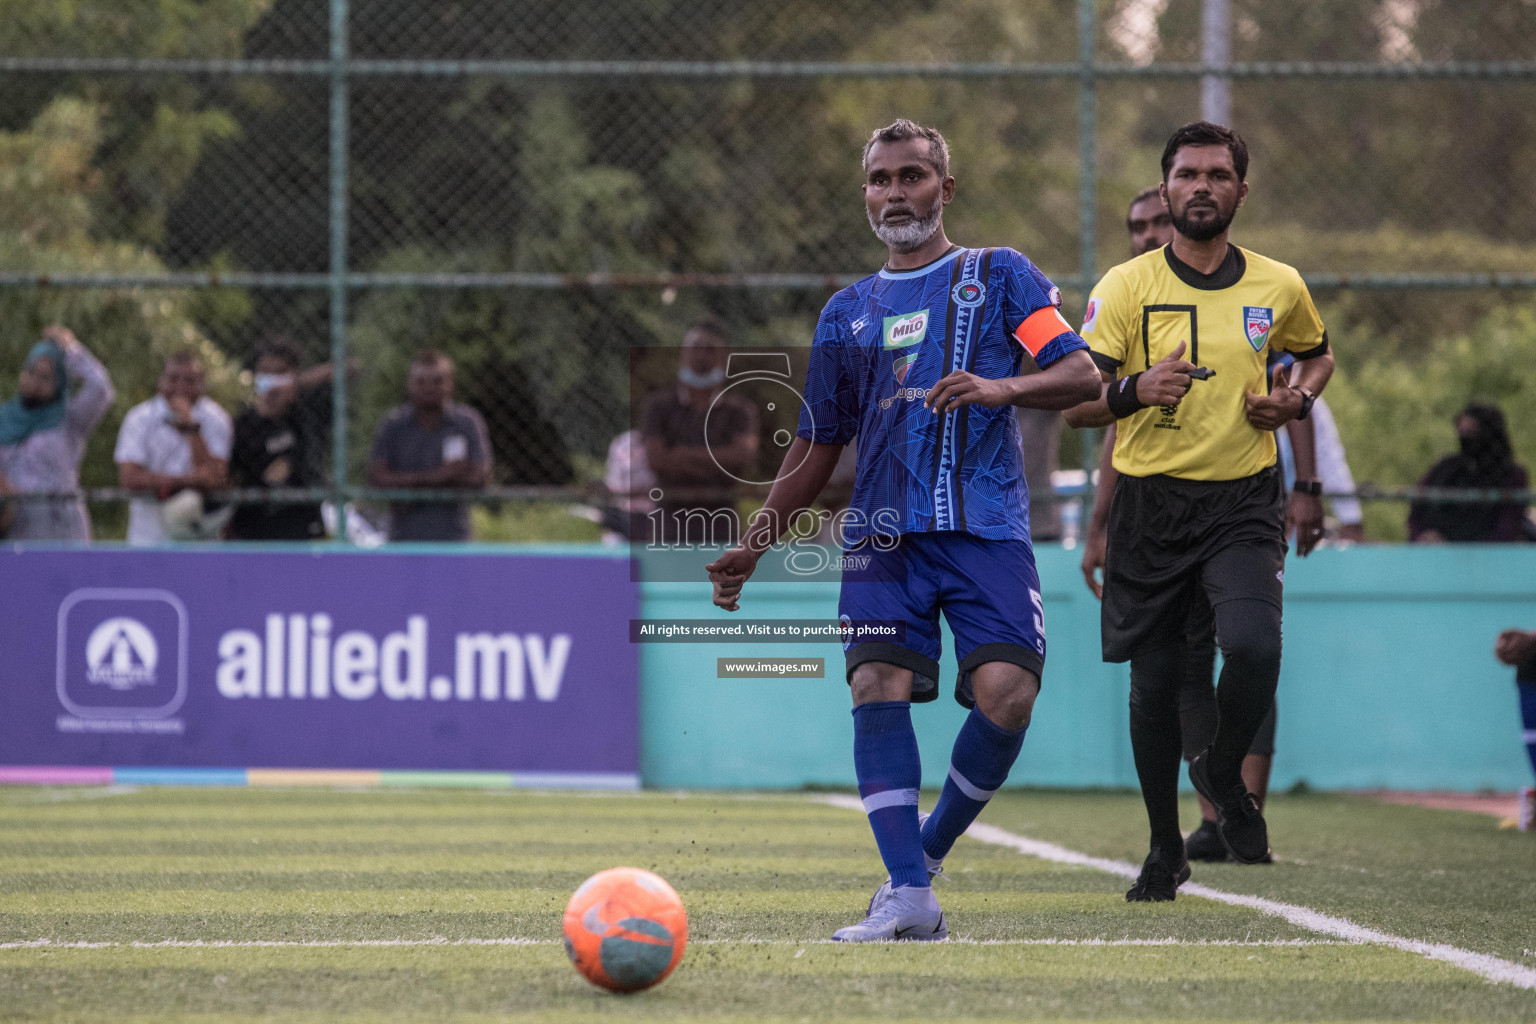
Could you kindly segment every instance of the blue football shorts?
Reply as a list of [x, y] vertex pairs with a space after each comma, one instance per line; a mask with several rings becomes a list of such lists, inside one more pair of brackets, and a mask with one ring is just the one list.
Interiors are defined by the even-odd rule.
[[1020, 540], [986, 540], [962, 531], [902, 534], [899, 538], [867, 538], [846, 550], [838, 616], [845, 622], [886, 622], [896, 624], [903, 634], [895, 642], [845, 640], [847, 679], [858, 665], [872, 661], [890, 663], [914, 671], [912, 702], [930, 702], [938, 697], [941, 611], [951, 630], [959, 669], [954, 697], [963, 707], [974, 707], [970, 673], [980, 665], [995, 660], [1020, 665], [1041, 678], [1046, 650], [1042, 602], [1031, 544]]

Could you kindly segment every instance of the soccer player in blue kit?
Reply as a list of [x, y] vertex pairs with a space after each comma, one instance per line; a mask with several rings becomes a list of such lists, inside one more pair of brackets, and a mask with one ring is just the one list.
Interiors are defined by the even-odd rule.
[[[1098, 374], [1083, 341], [1058, 312], [1060, 293], [1028, 259], [1010, 248], [968, 249], [951, 244], [942, 228], [943, 209], [955, 196], [947, 145], [938, 131], [900, 120], [872, 134], [863, 151], [864, 193], [868, 222], [890, 252], [882, 270], [835, 294], [821, 314], [812, 346], [799, 428], [769, 497], [736, 546], [707, 567], [718, 606], [733, 612], [758, 561], [795, 515], [813, 502], [827, 483], [843, 447], [857, 436], [857, 475], [852, 502], [839, 524], [847, 550], [839, 611], [844, 622], [896, 622], [905, 630], [894, 642], [844, 642], [855, 729], [854, 758], [860, 793], [889, 877], [872, 898], [865, 920], [833, 934], [840, 941], [942, 940], [948, 928], [930, 884], [945, 855], [1005, 780], [1020, 750], [1041, 680], [1045, 651], [1042, 608], [1028, 525], [1028, 500], [1014, 406], [1061, 410], [1098, 395]], [[956, 737], [947, 781], [932, 813], [919, 819], [920, 763], [909, 706], [938, 697], [941, 610], [954, 634], [959, 673], [954, 696], [972, 711]], [[862, 571], [849, 571], [853, 552], [871, 559]], [[1021, 377], [1026, 351], [1042, 372]]]

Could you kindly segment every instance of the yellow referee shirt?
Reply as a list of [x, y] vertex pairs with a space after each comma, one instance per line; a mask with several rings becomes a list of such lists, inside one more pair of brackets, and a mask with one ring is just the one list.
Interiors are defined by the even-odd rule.
[[1245, 392], [1268, 393], [1266, 366], [1271, 350], [1292, 352], [1299, 360], [1320, 356], [1329, 350], [1323, 323], [1296, 269], [1232, 245], [1222, 266], [1211, 275], [1202, 274], [1173, 256], [1171, 246], [1149, 252], [1111, 269], [1091, 293], [1081, 333], [1100, 369], [1121, 378], [1147, 369], [1186, 342], [1185, 360], [1216, 372], [1210, 380], [1195, 380], [1179, 406], [1145, 408], [1119, 421], [1113, 463], [1117, 471], [1134, 476], [1164, 474], [1192, 480], [1229, 480], [1250, 476], [1275, 463], [1278, 454], [1272, 432], [1253, 427], [1245, 416]]

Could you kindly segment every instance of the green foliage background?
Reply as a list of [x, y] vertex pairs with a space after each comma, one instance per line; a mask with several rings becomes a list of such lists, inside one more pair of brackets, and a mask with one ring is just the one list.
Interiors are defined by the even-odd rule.
[[[1055, 274], [1078, 267], [1076, 84], [1069, 80], [985, 78], [651, 80], [613, 83], [371, 77], [353, 85], [351, 254], [356, 268], [376, 271], [699, 272], [862, 272], [882, 257], [855, 198], [858, 150], [870, 128], [903, 114], [944, 128], [961, 187], [946, 226], [964, 244], [1012, 244]], [[32, 271], [325, 270], [327, 144], [323, 83], [289, 77], [10, 75], [0, 98], [0, 267]], [[1536, 266], [1536, 135], [1514, 130], [1536, 105], [1533, 82], [1264, 80], [1237, 83], [1234, 118], [1253, 148], [1252, 195], [1233, 238], [1306, 271], [1527, 271]], [[350, 423], [356, 470], [377, 417], [401, 400], [405, 363], [418, 347], [444, 348], [460, 363], [460, 394], [488, 415], [502, 483], [559, 482], [593, 475], [612, 436], [628, 425], [630, 347], [675, 344], [690, 320], [706, 311], [726, 316], [743, 344], [805, 344], [825, 290], [378, 290], [354, 294], [349, 338], [360, 363]], [[383, 0], [353, 7], [352, 45], [359, 56], [1034, 61], [1071, 59], [1077, 48], [1073, 0], [850, 1], [660, 0], [641, 7], [588, 0], [530, 0], [513, 13], [489, 0], [464, 0], [448, 9], [424, 0]], [[1497, 402], [1509, 413], [1518, 456], [1536, 460], [1536, 409], [1529, 369], [1536, 340], [1536, 298], [1523, 291], [1354, 289], [1318, 293], [1341, 366], [1329, 393], [1358, 481], [1407, 485], [1455, 442], [1449, 415], [1471, 398]], [[150, 395], [163, 353], [189, 345], [206, 352], [216, 397], [232, 407], [242, 399], [237, 370], [268, 333], [293, 333], [316, 359], [324, 354], [328, 311], [324, 292], [223, 289], [199, 291], [0, 289], [0, 366], [12, 368], [46, 322], [67, 322], [110, 368], [120, 398], [87, 453], [86, 484], [112, 484], [112, 437], [126, 407]], [[324, 57], [326, 6], [318, 0], [0, 0], [0, 37], [12, 53], [158, 57]], [[1523, 56], [1518, 41], [1536, 34], [1536, 6], [1483, 3], [1414, 5], [1416, 22], [1392, 37], [1378, 3], [1235, 3], [1238, 59], [1494, 59]], [[1157, 176], [1162, 140], [1197, 109], [1196, 82], [1109, 78], [1097, 91], [1097, 246], [1100, 271], [1124, 256], [1123, 205]], [[1195, 60], [1199, 2], [1100, 0], [1101, 58]], [[1370, 506], [1370, 536], [1400, 538], [1402, 506]], [[1133, 9], [1152, 10], [1153, 41], [1138, 52], [1122, 29]]]

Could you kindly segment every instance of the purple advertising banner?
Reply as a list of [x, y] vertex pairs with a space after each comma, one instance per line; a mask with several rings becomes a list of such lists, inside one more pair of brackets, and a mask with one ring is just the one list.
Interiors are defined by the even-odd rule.
[[638, 614], [638, 592], [625, 559], [600, 556], [480, 553], [439, 554], [230, 550], [167, 551], [11, 549], [0, 554], [0, 765], [500, 771], [634, 779], [638, 770], [638, 667], [627, 624]]

